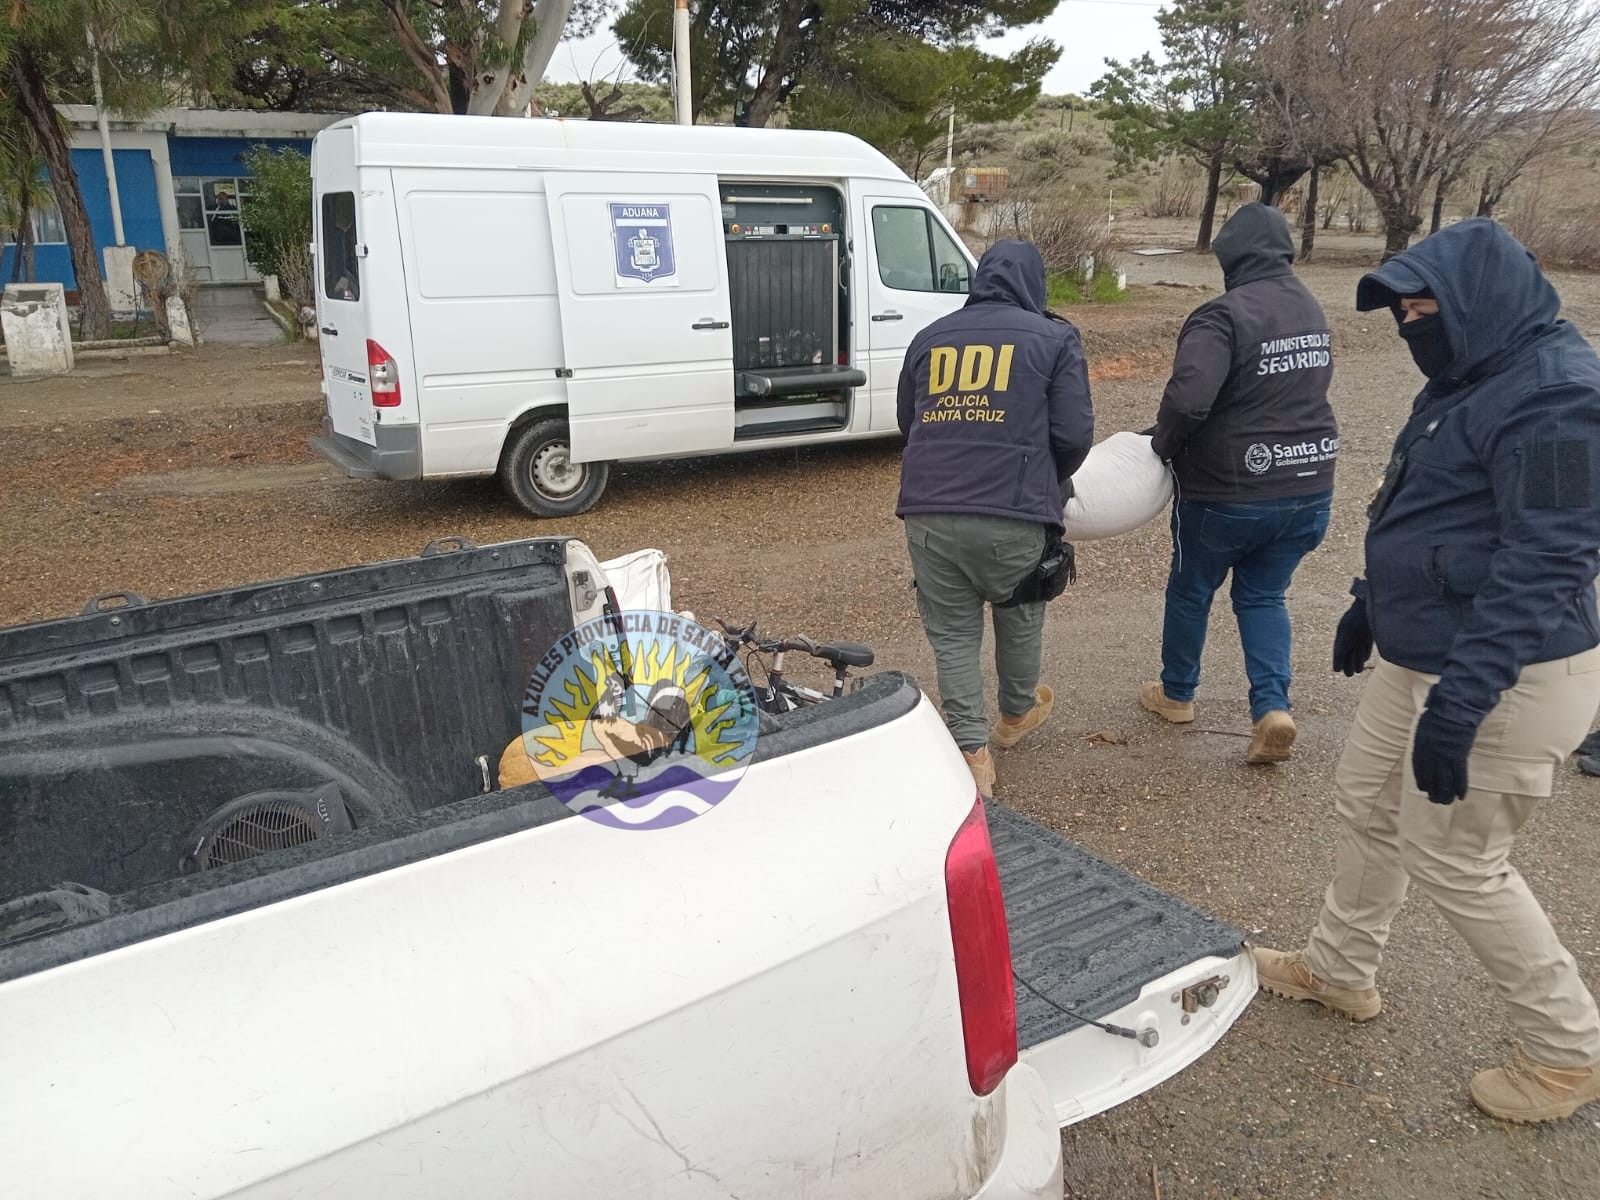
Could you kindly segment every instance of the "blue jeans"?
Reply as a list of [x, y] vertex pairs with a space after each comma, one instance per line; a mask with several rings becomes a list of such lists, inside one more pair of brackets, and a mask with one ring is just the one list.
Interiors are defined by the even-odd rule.
[[1240, 633], [1249, 681], [1252, 722], [1273, 710], [1289, 711], [1292, 630], [1284, 596], [1301, 559], [1321, 544], [1329, 524], [1332, 493], [1237, 504], [1181, 500], [1174, 505], [1172, 521], [1174, 553], [1166, 594], [1161, 680], [1166, 696], [1175, 701], [1192, 701], [1198, 684], [1212, 598], [1231, 569], [1233, 576], [1231, 598]]

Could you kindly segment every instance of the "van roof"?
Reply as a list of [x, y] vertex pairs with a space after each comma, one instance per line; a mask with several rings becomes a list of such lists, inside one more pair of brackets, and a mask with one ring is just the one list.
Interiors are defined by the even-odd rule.
[[721, 175], [863, 177], [910, 183], [909, 177], [877, 149], [849, 134], [827, 131], [535, 118], [478, 117], [437, 114], [373, 112], [337, 122], [323, 132], [354, 129], [356, 166], [410, 167], [535, 168], [709, 172]]

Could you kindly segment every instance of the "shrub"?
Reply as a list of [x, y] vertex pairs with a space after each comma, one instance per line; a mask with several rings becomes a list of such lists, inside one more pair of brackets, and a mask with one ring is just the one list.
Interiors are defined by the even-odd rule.
[[[1122, 299], [1124, 294], [1116, 290], [1116, 278], [1120, 265], [1106, 218], [1097, 201], [1069, 187], [1054, 187], [1013, 194], [991, 208], [991, 224], [984, 232], [993, 238], [1014, 237], [1032, 242], [1040, 250], [1050, 280], [1050, 304], [1077, 303], [1089, 300], [1108, 302]], [[1083, 269], [1091, 256], [1094, 261], [1094, 275], [1087, 289], [1083, 283]]]
[[1600, 270], [1600, 212], [1593, 208], [1579, 210], [1554, 207], [1549, 203], [1543, 179], [1535, 179], [1518, 197], [1505, 218], [1505, 226], [1535, 257], [1543, 266]]
[[1034, 161], [1023, 161], [1011, 167], [1008, 181], [1011, 188], [1020, 190], [1025, 193], [1058, 186], [1065, 179], [1065, 167], [1051, 160], [1041, 159]]
[[1072, 148], [1080, 157], [1085, 158], [1092, 157], [1106, 148], [1100, 140], [1090, 133], [1075, 133], [1068, 136], [1068, 141]]
[[1103, 270], [1114, 272], [1118, 264], [1108, 223], [1098, 203], [1087, 201], [1071, 189], [1055, 189], [1035, 197], [1029, 205], [1024, 236], [1038, 247], [1048, 270], [1078, 275], [1088, 257], [1094, 257], [1097, 273]]
[[258, 145], [244, 155], [246, 168], [253, 177], [249, 194], [242, 206], [241, 219], [246, 233], [247, 255], [252, 266], [263, 275], [277, 275], [284, 296], [298, 307], [313, 303], [312, 267], [308, 248], [312, 238], [312, 189], [309, 160], [304, 154], [291, 149], [275, 150]]
[[1141, 205], [1144, 215], [1151, 218], [1165, 218], [1188, 219], [1194, 217], [1198, 210], [1201, 187], [1197, 176], [1177, 160], [1169, 159], [1145, 190]]
[[1074, 164], [1078, 156], [1069, 139], [1059, 133], [1041, 132], [1022, 137], [1015, 145], [1013, 152], [1016, 158], [1025, 162], [1048, 162], [1065, 168]]

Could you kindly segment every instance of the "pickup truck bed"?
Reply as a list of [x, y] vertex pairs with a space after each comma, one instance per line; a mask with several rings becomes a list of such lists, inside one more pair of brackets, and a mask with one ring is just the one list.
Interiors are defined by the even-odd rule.
[[[204, 1135], [215, 1171], [183, 1195], [231, 1195], [243, 1179], [314, 1190], [371, 1158], [374, 1179], [397, 1154], [425, 1175], [449, 1121], [475, 1131], [577, 1098], [607, 1123], [653, 1089], [670, 1106], [709, 1071], [730, 1076], [723, 1095], [695, 1097], [720, 1133], [704, 1152], [778, 1195], [834, 1169], [852, 1131], [903, 1158], [862, 1158], [830, 1188], [938, 1174], [925, 1145], [957, 1146], [944, 1196], [1060, 1194], [980, 1187], [992, 1138], [948, 1104], [955, 1011], [944, 859], [973, 792], [959, 757], [915, 682], [893, 670], [870, 676], [858, 692], [766, 722], [740, 795], [679, 831], [620, 833], [579, 818], [538, 784], [497, 790], [490, 772], [517, 732], [526, 677], [554, 639], [598, 612], [605, 579], [582, 544], [549, 538], [475, 547], [149, 604], [140, 602], [0, 632], [0, 1018], [32, 1033], [0, 1049], [0, 1073], [36, 1089], [0, 1091], [0, 1123], [35, 1126], [38, 1169], [22, 1178], [40, 1194], [98, 1195], [110, 1169], [164, 1170], [185, 1127]], [[1242, 934], [999, 805], [987, 805], [1009, 931], [1021, 1061], [1007, 1121], [1035, 1106], [1047, 1129], [1092, 1115], [1156, 1085], [1212, 1046], [1255, 991]], [[201, 826], [222, 807], [269, 790], [341, 809], [336, 829], [253, 856], [180, 870]], [[128, 1090], [99, 1161], [52, 1154], [38, 1097], [48, 1075], [51, 1103], [99, 1105]], [[323, 1014], [282, 1044], [235, 1038], [220, 1016], [274, 1003]], [[516, 1195], [515, 1171], [566, 1145], [551, 1124], [513, 1155], [479, 1161], [475, 1196]], [[594, 1164], [669, 1178], [677, 1161], [650, 1138], [635, 1154], [604, 1153], [566, 1178], [611, 1197]], [[221, 1048], [159, 1081], [168, 1104], [193, 1110], [141, 1125], [150, 1062], [218, 1038]], [[730, 1113], [761, 1113], [799, 1157], [780, 1168], [730, 1134]], [[275, 1159], [234, 1156], [262, 1122], [273, 1123]], [[305, 1104], [336, 1080], [349, 1102], [312, 1112]], [[658, 1065], [614, 1085], [599, 1077], [624, 1062]], [[604, 1131], [616, 1147], [665, 1115]], [[910, 1131], [891, 1106], [916, 1101], [924, 1114]], [[245, 1102], [233, 1090], [244, 1077], [261, 1082]], [[851, 1078], [849, 1098], [819, 1094]]]
[[[1145, 985], [1204, 957], [1233, 957], [1244, 939], [1243, 933], [1105, 861], [1004, 805], [988, 805], [990, 831], [1005, 897], [1014, 970], [1019, 1044], [1027, 1048], [1046, 1043], [1136, 1001]], [[367, 825], [329, 840], [229, 864], [222, 876], [165, 879], [117, 895], [83, 885], [62, 893], [59, 880], [33, 891], [36, 902], [11, 914], [11, 926], [0, 925], [0, 982], [236, 912], [526, 828], [575, 816], [537, 784], [489, 793]], [[806, 710], [759, 742], [759, 757], [769, 760], [834, 738], [864, 708], [877, 708], [881, 718], [910, 711], [919, 696], [913, 681], [898, 672], [880, 672], [858, 692], [832, 705]], [[12, 886], [0, 903], [19, 895]]]

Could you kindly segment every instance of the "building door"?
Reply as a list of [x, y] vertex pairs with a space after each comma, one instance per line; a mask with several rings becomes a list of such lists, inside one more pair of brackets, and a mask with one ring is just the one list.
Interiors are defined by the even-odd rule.
[[177, 177], [174, 182], [183, 251], [190, 267], [202, 283], [256, 282], [260, 277], [249, 264], [245, 253], [246, 235], [240, 220], [240, 207], [249, 193], [250, 179], [238, 177], [189, 177]]

